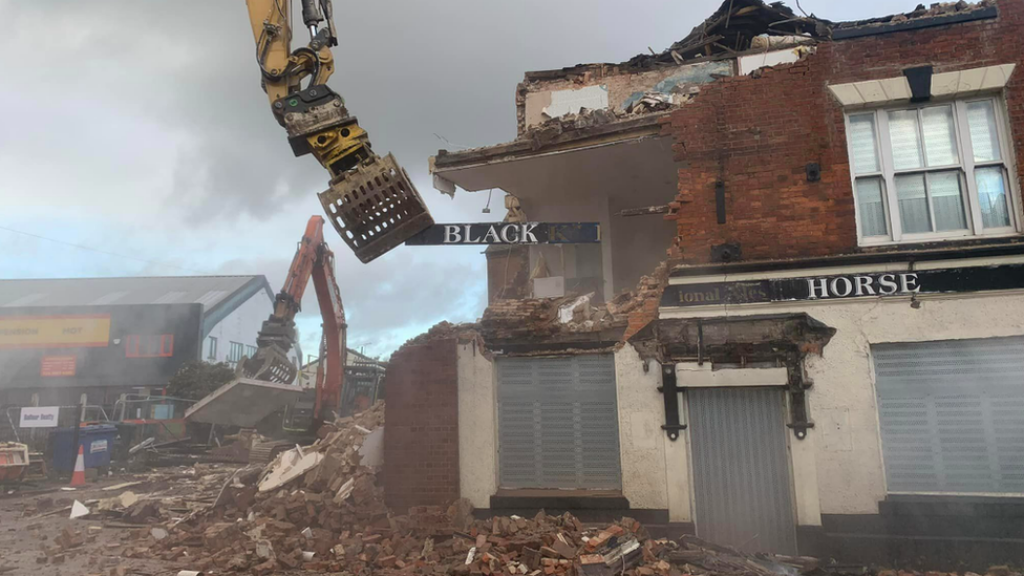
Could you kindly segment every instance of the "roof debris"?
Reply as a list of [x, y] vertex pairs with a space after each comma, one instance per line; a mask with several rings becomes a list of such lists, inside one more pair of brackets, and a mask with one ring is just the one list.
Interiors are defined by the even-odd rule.
[[852, 21], [836, 23], [833, 27], [834, 31], [869, 26], [881, 26], [893, 24], [898, 24], [914, 20], [969, 13], [996, 6], [994, 0], [982, 0], [974, 4], [961, 0], [956, 2], [948, 2], [934, 3], [926, 8], [924, 4], [920, 4], [911, 12], [857, 21]]
[[813, 39], [829, 37], [831, 22], [817, 18], [799, 16], [781, 2], [766, 3], [761, 0], [726, 0], [714, 14], [692, 30], [690, 34], [659, 54], [640, 54], [628, 61], [628, 65], [637, 68], [647, 68], [662, 65], [678, 65], [690, 60], [705, 59], [719, 55], [731, 56], [752, 48], [752, 39], [763, 35], [801, 37]]

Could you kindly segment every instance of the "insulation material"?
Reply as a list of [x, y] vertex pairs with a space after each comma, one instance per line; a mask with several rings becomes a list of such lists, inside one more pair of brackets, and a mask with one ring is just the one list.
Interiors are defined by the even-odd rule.
[[763, 67], [767, 67], [796, 62], [811, 49], [807, 47], [794, 48], [754, 54], [739, 57], [738, 61], [739, 75], [745, 75]]
[[603, 109], [608, 107], [608, 90], [606, 85], [596, 85], [574, 90], [563, 90], [551, 92], [551, 103], [542, 109], [542, 113], [550, 118], [557, 118], [570, 113], [578, 114], [581, 109]]

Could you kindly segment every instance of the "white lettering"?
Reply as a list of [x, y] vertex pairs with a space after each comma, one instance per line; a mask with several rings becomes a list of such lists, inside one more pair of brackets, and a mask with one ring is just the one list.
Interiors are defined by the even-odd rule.
[[[823, 298], [828, 298], [829, 296], [827, 284], [825, 279], [807, 279], [810, 299]], [[820, 288], [820, 296], [817, 294]], [[815, 285], [820, 282], [820, 285]]]
[[539, 224], [533, 223], [526, 223], [522, 225], [522, 232], [520, 236], [520, 241], [524, 243], [530, 242], [535, 243], [539, 242], [533, 231]]
[[501, 233], [501, 240], [505, 243], [514, 243], [518, 241], [518, 232], [519, 228], [518, 225], [507, 225], [502, 228]]
[[[853, 291], [853, 284], [847, 277], [839, 277], [832, 280], [831, 285], [831, 290], [834, 295], [841, 297], [849, 296]], [[837, 287], [840, 281], [844, 283], [846, 289], [842, 291]]]
[[445, 231], [443, 243], [447, 244], [450, 243], [457, 243], [461, 241], [461, 236], [459, 228], [457, 225], [445, 225], [444, 227]]
[[916, 293], [920, 291], [920, 288], [918, 284], [918, 275], [915, 273], [910, 273], [906, 274], [900, 274], [901, 292], [910, 293]]
[[467, 224], [465, 227], [465, 239], [467, 243], [479, 243], [482, 241], [478, 238], [474, 240], [471, 236], [471, 225]]
[[487, 232], [481, 241], [484, 243], [498, 243], [499, 239], [498, 233], [494, 226], [490, 226]]
[[879, 293], [883, 295], [888, 295], [895, 294], [899, 288], [895, 280], [895, 276], [892, 274], [884, 274], [879, 279]]
[[861, 296], [865, 294], [871, 295], [875, 295], [875, 291], [871, 285], [872, 281], [872, 278], [867, 276], [857, 276], [854, 278], [856, 286], [856, 295]]

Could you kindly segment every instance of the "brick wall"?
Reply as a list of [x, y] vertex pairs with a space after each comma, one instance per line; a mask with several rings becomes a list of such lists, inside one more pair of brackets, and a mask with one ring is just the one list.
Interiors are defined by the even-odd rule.
[[386, 375], [387, 400], [385, 409], [384, 478], [386, 501], [389, 506], [402, 511], [417, 505], [445, 505], [459, 497], [457, 358], [457, 339], [439, 339], [422, 344], [405, 346], [391, 357]]
[[[663, 133], [674, 137], [675, 158], [680, 162], [677, 248], [684, 264], [708, 263], [711, 246], [728, 242], [740, 242], [744, 260], [784, 259], [850, 253], [857, 250], [855, 209], [846, 144], [843, 111], [826, 85], [901, 76], [904, 68], [932, 64], [936, 73], [1013, 62], [1019, 63], [1005, 92], [1018, 166], [1024, 165], [1024, 45], [1019, 39], [1024, 29], [1024, 0], [1003, 0], [998, 3], [1000, 18], [820, 44], [814, 54], [795, 64], [766, 69], [753, 76], [731, 77], [704, 86], [696, 99], [672, 114], [663, 127]], [[724, 181], [727, 223], [717, 224], [715, 182]], [[821, 181], [808, 183], [804, 168], [809, 162], [821, 165]]]
[[532, 288], [529, 277], [530, 247], [525, 245], [504, 246], [498, 245], [491, 245], [485, 251], [487, 262], [488, 296], [489, 304], [501, 299], [515, 299], [528, 298], [531, 294]]

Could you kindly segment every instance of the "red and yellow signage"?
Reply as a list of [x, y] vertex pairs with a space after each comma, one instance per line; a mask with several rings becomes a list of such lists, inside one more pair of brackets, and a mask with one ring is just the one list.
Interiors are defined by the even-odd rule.
[[0, 349], [9, 348], [58, 348], [105, 347], [109, 345], [110, 331], [110, 314], [93, 315], [39, 316], [0, 317]]
[[74, 376], [76, 368], [76, 356], [72, 355], [62, 355], [58, 356], [44, 356], [41, 360], [41, 377], [61, 377]]

